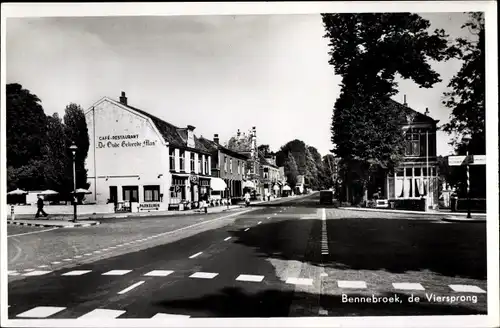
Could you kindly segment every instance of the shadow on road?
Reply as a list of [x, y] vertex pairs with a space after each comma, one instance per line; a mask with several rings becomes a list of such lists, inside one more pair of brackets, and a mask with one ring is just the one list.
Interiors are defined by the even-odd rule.
[[[230, 232], [236, 237], [235, 242], [255, 249], [262, 257], [293, 260], [345, 270], [385, 270], [392, 273], [404, 273], [408, 271], [417, 271], [428, 270], [445, 276], [478, 279], [486, 279], [486, 228], [482, 226], [434, 224], [426, 220], [413, 220], [366, 218], [327, 219], [328, 255], [321, 255], [321, 220], [284, 220], [265, 223], [254, 227], [248, 231], [238, 230]], [[302, 252], [298, 251], [284, 231], [311, 231], [310, 238], [316, 251]]]
[[[204, 314], [192, 315], [193, 317], [273, 317], [304, 316], [318, 316], [318, 308], [314, 309], [310, 307], [298, 308], [289, 313], [289, 307], [291, 299], [307, 299], [315, 296], [310, 293], [273, 290], [268, 290], [256, 293], [245, 293], [241, 288], [231, 287], [222, 288], [218, 293], [190, 299], [165, 299], [154, 304], [162, 311], [169, 313], [177, 313], [181, 312], [192, 313], [197, 311]], [[399, 297], [402, 303], [343, 303], [341, 295], [322, 295], [320, 300], [322, 308], [328, 310], [328, 316], [385, 316], [390, 315], [394, 316], [409, 315], [454, 315], [483, 314], [487, 313], [460, 305], [428, 303], [423, 295], [419, 303], [408, 303], [408, 295], [393, 293], [386, 293], [377, 296], [388, 297]], [[362, 294], [349, 293], [348, 297], [367, 296]], [[285, 298], [289, 302], [282, 302]]]

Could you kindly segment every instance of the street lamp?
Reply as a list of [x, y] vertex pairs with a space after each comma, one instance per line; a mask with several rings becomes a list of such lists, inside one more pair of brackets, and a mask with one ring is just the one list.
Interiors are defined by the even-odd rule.
[[74, 141], [71, 146], [68, 148], [70, 149], [72, 153], [73, 169], [73, 182], [74, 186], [73, 197], [74, 209], [74, 213], [73, 222], [77, 222], [77, 206], [76, 187], [76, 152], [78, 148], [75, 144]]
[[464, 136], [462, 139], [465, 145], [466, 149], [466, 174], [467, 202], [467, 218], [471, 218], [471, 206], [470, 201], [471, 203], [470, 194], [470, 185], [469, 164], [469, 143], [471, 139], [469, 136]]

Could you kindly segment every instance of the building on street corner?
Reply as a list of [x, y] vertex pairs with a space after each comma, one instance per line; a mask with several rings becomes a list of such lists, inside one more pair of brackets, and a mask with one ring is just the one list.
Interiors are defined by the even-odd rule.
[[184, 209], [197, 207], [203, 193], [209, 192], [211, 172], [211, 154], [194, 134], [195, 127], [190, 125], [184, 128], [177, 127], [140, 109], [130, 106], [123, 91], [119, 101], [105, 97], [96, 102], [85, 114], [89, 133], [90, 145], [86, 164], [92, 200], [99, 204], [108, 203], [115, 203], [118, 211], [144, 211], [172, 209]]

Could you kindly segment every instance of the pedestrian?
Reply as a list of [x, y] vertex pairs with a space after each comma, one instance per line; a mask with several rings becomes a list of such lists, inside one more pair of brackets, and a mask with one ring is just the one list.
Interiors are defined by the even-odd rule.
[[271, 195], [269, 191], [267, 191], [267, 195], [268, 201], [270, 201]]
[[37, 204], [37, 214], [36, 212], [35, 218], [38, 218], [40, 215], [41, 214], [45, 217], [49, 216], [48, 215], [43, 209], [44, 205], [44, 201], [43, 196], [39, 195], [38, 197]]
[[250, 204], [250, 193], [247, 191], [244, 196], [246, 206], [249, 206]]
[[208, 193], [205, 193], [203, 196], [203, 205], [205, 213], [209, 212], [208, 211], [208, 206], [209, 198]]

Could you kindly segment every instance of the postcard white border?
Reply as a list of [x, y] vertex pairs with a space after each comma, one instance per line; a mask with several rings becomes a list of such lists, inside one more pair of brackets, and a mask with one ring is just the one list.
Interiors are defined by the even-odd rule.
[[[326, 12], [453, 12], [484, 11], [486, 24], [486, 64], [487, 152], [488, 164], [487, 205], [488, 315], [466, 316], [346, 317], [327, 318], [322, 317], [258, 319], [254, 318], [173, 320], [168, 322], [168, 326], [203, 327], [209, 326], [224, 327], [301, 327], [305, 326], [328, 327], [400, 327], [491, 327], [499, 325], [499, 271], [498, 260], [499, 256], [498, 193], [498, 107], [497, 24], [497, 1], [435, 1], [428, 2], [406, 1], [396, 2], [386, 1], [384, 2], [290, 2], [176, 3], [2, 3], [1, 12], [1, 66], [2, 96], [5, 95], [6, 77], [5, 46], [7, 17], [116, 16], [204, 15], [285, 14], [314, 14]], [[149, 320], [119, 319], [92, 323], [73, 320], [7, 320], [7, 225], [5, 220], [8, 209], [2, 204], [6, 204], [6, 150], [5, 97], [0, 97], [1, 101], [0, 124], [1, 161], [0, 180], [1, 185], [0, 202], [0, 212], [2, 220], [0, 227], [0, 280], [1, 326], [34, 327], [114, 327], [118, 325], [125, 327], [164, 327], [167, 321], [155, 323]]]

